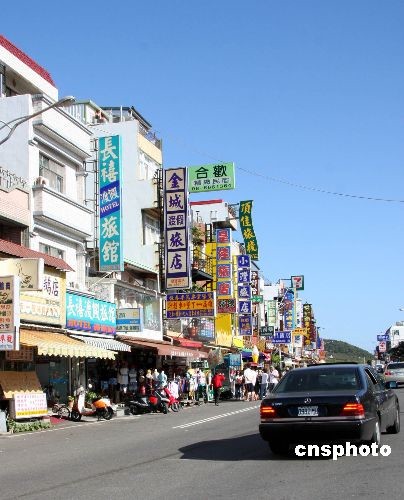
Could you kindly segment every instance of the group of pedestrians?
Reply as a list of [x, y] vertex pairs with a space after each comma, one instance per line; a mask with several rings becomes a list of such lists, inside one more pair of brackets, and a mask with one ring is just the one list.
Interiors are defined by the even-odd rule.
[[265, 368], [257, 370], [248, 363], [243, 371], [236, 371], [234, 378], [234, 396], [236, 400], [241, 400], [250, 401], [259, 400], [264, 398], [268, 390], [271, 391], [279, 381], [281, 377], [281, 372], [272, 365], [269, 370]]

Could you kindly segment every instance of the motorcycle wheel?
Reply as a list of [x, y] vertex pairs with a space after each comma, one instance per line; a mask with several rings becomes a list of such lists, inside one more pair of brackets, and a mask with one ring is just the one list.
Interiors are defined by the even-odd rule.
[[110, 420], [113, 416], [113, 412], [112, 408], [108, 407], [109, 408], [106, 408], [104, 412], [103, 417], [106, 420]]
[[167, 414], [168, 412], [168, 407], [166, 403], [162, 403], [161, 410], [164, 414]]
[[180, 406], [178, 402], [173, 402], [171, 406], [171, 410], [174, 412], [178, 412], [180, 408]]
[[138, 406], [134, 405], [131, 405], [130, 408], [130, 413], [133, 415], [137, 415], [139, 414], [139, 410]]
[[70, 414], [70, 419], [75, 422], [79, 422], [81, 420], [82, 416], [80, 412], [76, 410], [72, 410]]

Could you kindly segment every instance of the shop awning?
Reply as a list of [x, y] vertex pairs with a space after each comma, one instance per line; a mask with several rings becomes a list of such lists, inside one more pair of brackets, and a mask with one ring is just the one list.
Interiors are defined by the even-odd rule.
[[75, 335], [71, 335], [69, 336], [82, 341], [89, 345], [103, 349], [115, 351], [125, 351], [130, 352], [132, 348], [128, 345], [113, 339], [104, 338], [98, 337], [94, 337]]
[[208, 357], [207, 353], [196, 350], [184, 348], [179, 346], [174, 346], [169, 343], [163, 342], [157, 343], [159, 342], [146, 341], [130, 338], [125, 338], [124, 341], [130, 345], [136, 348], [144, 348], [149, 349], [151, 348], [157, 350], [158, 355], [162, 355], [180, 357], [194, 359], [204, 359]]
[[182, 347], [190, 348], [194, 348], [198, 349], [202, 347], [203, 347], [203, 343], [199, 341], [196, 341], [188, 339], [177, 337], [173, 339], [175, 343], [177, 343]]
[[88, 345], [80, 341], [63, 334], [46, 331], [20, 329], [20, 343], [27, 346], [36, 347], [38, 351], [38, 355], [50, 356], [73, 357], [98, 358], [107, 359], [115, 359], [116, 352]]
[[35, 371], [27, 372], [4, 371], [0, 371], [0, 386], [4, 394], [4, 397], [7, 399], [13, 398], [15, 392], [34, 393], [42, 393], [43, 391]]

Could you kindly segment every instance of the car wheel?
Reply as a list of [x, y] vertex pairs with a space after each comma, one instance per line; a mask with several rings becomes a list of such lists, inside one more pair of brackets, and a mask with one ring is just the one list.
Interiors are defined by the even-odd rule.
[[376, 443], [379, 447], [381, 440], [381, 436], [380, 421], [378, 417], [377, 417], [375, 422], [373, 434], [371, 439], [369, 442], [369, 444]]
[[396, 407], [396, 412], [395, 419], [393, 425], [386, 428], [386, 432], [391, 434], [395, 434], [399, 433], [400, 429], [400, 418], [399, 407]]
[[284, 441], [269, 441], [268, 444], [270, 449], [273, 454], [280, 455], [287, 455], [289, 450], [289, 443]]

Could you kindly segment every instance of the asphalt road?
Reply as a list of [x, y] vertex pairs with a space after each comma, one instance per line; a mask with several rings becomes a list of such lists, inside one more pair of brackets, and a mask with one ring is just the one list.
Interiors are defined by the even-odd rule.
[[400, 397], [403, 431], [397, 435], [382, 435], [382, 444], [391, 445], [392, 453], [389, 457], [342, 457], [337, 459], [280, 458], [272, 455], [267, 445], [258, 435], [258, 403], [244, 402], [222, 402], [218, 408], [212, 404], [186, 409], [178, 413], [122, 417], [108, 421], [73, 424], [60, 424], [48, 431], [0, 437], [0, 499], [118, 499], [122, 498], [139, 499], [258, 499], [295, 500], [366, 498], [380, 500], [382, 495], [391, 500], [404, 499], [404, 388], [396, 391]]

